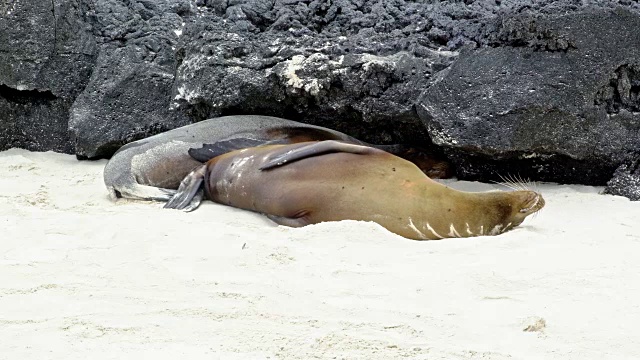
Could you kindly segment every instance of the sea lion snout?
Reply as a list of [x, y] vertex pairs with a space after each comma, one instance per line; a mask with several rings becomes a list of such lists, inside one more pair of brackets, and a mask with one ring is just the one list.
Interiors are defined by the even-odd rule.
[[525, 200], [521, 206], [520, 212], [526, 216], [536, 212], [543, 208], [545, 204], [544, 197], [543, 199], [542, 195], [533, 191], [526, 191], [526, 195]]

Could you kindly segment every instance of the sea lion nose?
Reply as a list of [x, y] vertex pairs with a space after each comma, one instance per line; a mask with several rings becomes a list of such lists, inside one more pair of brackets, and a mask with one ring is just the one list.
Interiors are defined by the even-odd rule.
[[525, 213], [538, 211], [540, 209], [546, 204], [541, 194], [532, 191], [527, 194], [526, 199], [522, 206], [520, 213]]

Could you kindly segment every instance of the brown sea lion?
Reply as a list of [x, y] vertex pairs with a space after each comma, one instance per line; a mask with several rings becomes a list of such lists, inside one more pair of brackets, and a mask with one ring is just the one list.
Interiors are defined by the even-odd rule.
[[[318, 140], [339, 140], [355, 144], [368, 145], [360, 140], [334, 130], [274, 117], [253, 115], [237, 115], [210, 119], [172, 130], [127, 144], [119, 149], [105, 166], [104, 173], [104, 181], [112, 197], [122, 197], [166, 201], [173, 196], [182, 179], [195, 167], [223, 153], [243, 148], [267, 144], [287, 144]], [[371, 145], [401, 156], [407, 156], [432, 177], [444, 178], [453, 176], [450, 165], [438, 156], [418, 148], [401, 145]]]
[[197, 168], [184, 179], [177, 193], [164, 207], [193, 210], [201, 200], [203, 187], [207, 198], [222, 204], [263, 213], [278, 224], [296, 227], [322, 222], [350, 219], [376, 222], [390, 231], [407, 238], [420, 240], [500, 234], [520, 224], [525, 218], [541, 209], [545, 203], [541, 195], [532, 191], [491, 192], [473, 193], [454, 190], [429, 178], [412, 163], [379, 149], [336, 141], [323, 141], [307, 143], [254, 147], [228, 153], [217, 157]]

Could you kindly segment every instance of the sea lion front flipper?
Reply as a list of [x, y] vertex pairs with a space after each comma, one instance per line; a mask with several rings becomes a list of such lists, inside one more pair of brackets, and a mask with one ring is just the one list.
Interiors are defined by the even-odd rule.
[[251, 138], [239, 137], [223, 140], [212, 143], [204, 143], [201, 148], [190, 148], [187, 153], [194, 159], [203, 163], [208, 161], [213, 158], [226, 153], [236, 150], [253, 147], [264, 145], [287, 143], [281, 140], [260, 140]]
[[259, 170], [267, 170], [306, 158], [317, 156], [330, 153], [336, 153], [341, 152], [357, 154], [369, 154], [384, 151], [371, 147], [358, 145], [332, 140], [327, 140], [303, 145], [303, 146], [281, 153], [275, 153], [272, 158], [259, 168]]
[[282, 225], [292, 227], [301, 227], [309, 224], [306, 219], [302, 218], [292, 218], [286, 217], [267, 214], [265, 214], [269, 219], [280, 225]]
[[202, 186], [206, 170], [206, 165], [203, 165], [196, 168], [183, 179], [175, 195], [165, 204], [164, 208], [183, 210], [188, 212], [194, 210], [198, 207], [204, 196], [202, 190]]

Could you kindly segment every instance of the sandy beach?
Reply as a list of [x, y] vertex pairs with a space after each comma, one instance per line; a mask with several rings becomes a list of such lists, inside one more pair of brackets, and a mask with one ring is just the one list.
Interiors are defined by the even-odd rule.
[[[372, 223], [349, 221], [314, 225], [296, 229], [277, 226], [261, 215], [207, 202], [191, 213], [162, 209], [161, 203], [109, 199], [101, 174], [106, 161], [77, 161], [74, 156], [13, 149], [0, 154], [0, 359], [490, 359], [637, 359], [640, 355], [640, 204], [621, 197], [600, 195], [601, 187], [537, 184], [548, 205], [536, 216], [528, 218], [519, 228], [498, 236], [423, 242], [404, 239]], [[505, 189], [498, 185], [447, 180], [451, 187], [472, 191]]]

